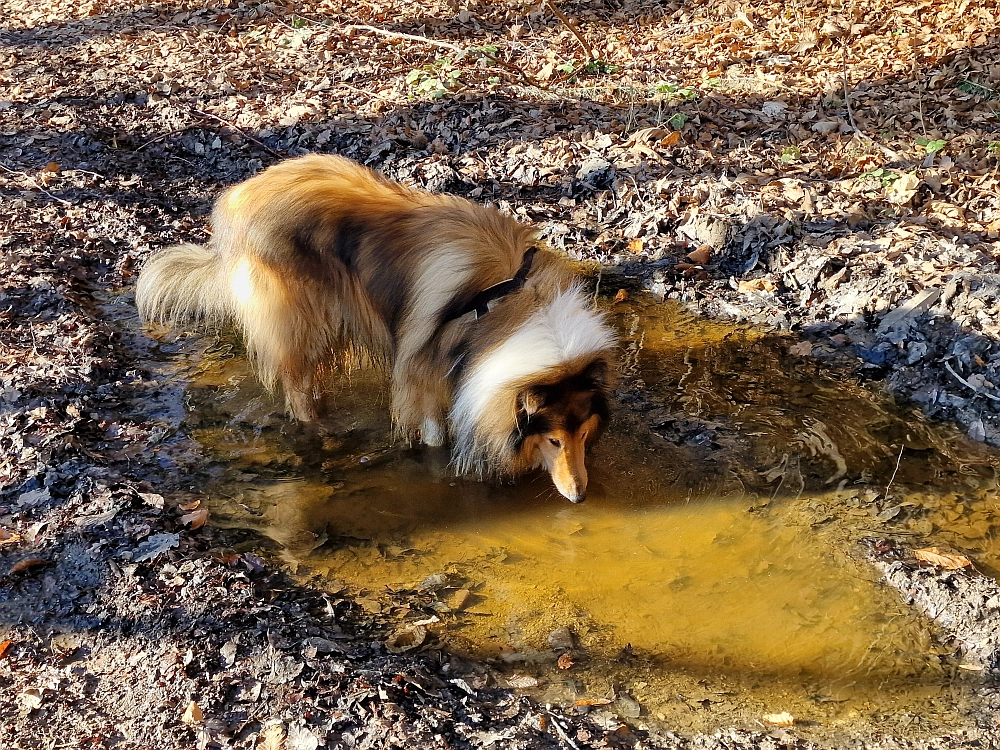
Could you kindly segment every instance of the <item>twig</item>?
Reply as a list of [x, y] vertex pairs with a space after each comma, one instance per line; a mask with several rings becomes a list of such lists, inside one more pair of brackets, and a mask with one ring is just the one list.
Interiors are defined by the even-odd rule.
[[447, 41], [433, 39], [426, 37], [391, 31], [368, 25], [355, 24], [342, 27], [346, 31], [359, 30], [377, 34], [390, 38], [395, 38], [408, 40], [450, 50], [460, 55], [465, 56], [471, 52], [475, 52], [517, 76], [524, 84], [546, 90], [549, 86], [541, 83], [534, 79], [518, 67], [497, 58], [482, 49], [474, 48], [466, 48]]
[[565, 741], [569, 746], [575, 750], [579, 750], [579, 746], [571, 739], [566, 731], [551, 712], [548, 716], [551, 723], [556, 729], [557, 733], [563, 741]]
[[974, 385], [967, 380], [963, 378], [952, 368], [948, 362], [944, 362], [944, 366], [955, 379], [978, 394], [986, 397], [996, 402], [1000, 402], [1000, 398]]
[[900, 452], [897, 461], [893, 474], [892, 474], [884, 492], [885, 499], [888, 499], [888, 493], [892, 483], [894, 480], [900, 466], [902, 456], [905, 445], [901, 444]]
[[173, 129], [148, 140], [135, 149], [135, 152], [138, 152], [150, 145], [165, 139], [173, 135], [183, 132], [197, 126], [193, 125], [189, 125], [179, 128]]
[[586, 39], [575, 25], [570, 20], [558, 7], [553, 0], [546, 0], [546, 2], [556, 16], [562, 21], [578, 40], [583, 47], [588, 56], [591, 61], [598, 59]]
[[234, 124], [209, 112], [204, 112], [189, 106], [190, 111], [200, 116], [210, 118], [234, 130], [241, 135], [255, 143], [272, 155], [283, 159], [284, 155], [272, 149], [264, 143], [250, 135]]
[[27, 173], [11, 169], [0, 162], [0, 168], [10, 174], [19, 176], [26, 179], [37, 189], [52, 199], [67, 206], [71, 206], [74, 204], [49, 192], [43, 187], [32, 177]]
[[843, 74], [842, 77], [844, 90], [845, 102], [850, 123], [852, 128], [856, 132], [860, 132], [856, 124], [853, 113], [850, 99], [848, 79], [847, 51], [847, 45], [841, 41]]

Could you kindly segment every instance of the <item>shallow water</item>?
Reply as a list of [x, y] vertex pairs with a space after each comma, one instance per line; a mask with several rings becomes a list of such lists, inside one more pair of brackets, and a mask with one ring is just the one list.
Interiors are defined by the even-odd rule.
[[[853, 735], [874, 728], [911, 731], [960, 724], [968, 688], [945, 667], [923, 621], [848, 553], [862, 535], [892, 534], [957, 544], [987, 567], [997, 563], [995, 457], [949, 429], [931, 425], [844, 378], [824, 374], [816, 358], [787, 356], [788, 340], [694, 318], [677, 309], [648, 302], [617, 305], [612, 312], [624, 338], [621, 392], [617, 420], [592, 458], [592, 484], [587, 503], [574, 506], [557, 495], [542, 475], [505, 487], [452, 477], [443, 452], [391, 444], [384, 392], [372, 374], [355, 370], [328, 395], [333, 410], [322, 434], [290, 425], [224, 345], [205, 356], [187, 393], [193, 406], [186, 429], [219, 464], [220, 480], [212, 492], [212, 518], [219, 525], [254, 529], [282, 545], [280, 555], [299, 576], [335, 592], [348, 588], [372, 611], [425, 622], [432, 642], [494, 664], [498, 676], [551, 701], [614, 700], [605, 710], [621, 716], [666, 719], [673, 728], [709, 729], [728, 724], [756, 725], [763, 714], [787, 711], [828, 734], [833, 726]], [[562, 670], [555, 659], [570, 644], [573, 664]], [[399, 606], [411, 593], [421, 606]], [[559, 627], [575, 633], [571, 645]]]

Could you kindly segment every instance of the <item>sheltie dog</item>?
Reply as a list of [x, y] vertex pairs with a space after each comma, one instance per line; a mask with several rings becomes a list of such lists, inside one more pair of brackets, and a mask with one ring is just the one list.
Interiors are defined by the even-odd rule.
[[426, 193], [395, 183], [344, 157], [310, 155], [282, 162], [222, 194], [212, 213], [213, 234], [207, 246], [187, 244], [166, 249], [148, 259], [139, 276], [135, 299], [142, 319], [175, 325], [187, 321], [236, 325], [261, 381], [270, 389], [280, 382], [290, 414], [302, 421], [316, 420], [321, 378], [349, 352], [366, 355], [390, 375], [392, 417], [398, 433], [436, 447], [451, 440], [454, 466], [461, 473], [513, 477], [544, 465], [561, 495], [576, 503], [584, 499], [587, 487], [586, 448], [598, 438], [608, 419], [607, 390], [616, 337], [564, 260], [536, 243], [535, 231], [496, 211], [454, 196]]

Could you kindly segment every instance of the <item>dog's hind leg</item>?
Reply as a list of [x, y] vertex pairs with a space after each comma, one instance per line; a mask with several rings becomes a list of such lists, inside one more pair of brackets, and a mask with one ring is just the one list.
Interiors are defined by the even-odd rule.
[[330, 359], [330, 322], [321, 302], [321, 295], [307, 283], [295, 280], [295, 291], [290, 290], [286, 282], [267, 269], [241, 261], [246, 268], [236, 267], [234, 287], [243, 286], [246, 293], [237, 293], [237, 317], [241, 325], [249, 355], [262, 382], [268, 389], [272, 389], [280, 382], [284, 392], [287, 408], [295, 419], [306, 422], [313, 421], [318, 417], [317, 403], [314, 391], [318, 368]]

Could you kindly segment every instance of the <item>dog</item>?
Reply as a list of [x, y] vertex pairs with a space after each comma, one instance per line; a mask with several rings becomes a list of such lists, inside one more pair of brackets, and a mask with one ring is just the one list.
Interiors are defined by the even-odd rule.
[[609, 418], [608, 391], [617, 337], [565, 260], [537, 243], [536, 231], [497, 211], [456, 196], [423, 192], [392, 181], [346, 158], [314, 154], [284, 161], [223, 193], [212, 212], [213, 235], [206, 246], [187, 244], [168, 248], [150, 257], [139, 274], [135, 299], [142, 319], [176, 326], [188, 322], [234, 325], [241, 334], [260, 380], [271, 390], [280, 382], [290, 415], [303, 422], [317, 420], [321, 378], [349, 353], [365, 355], [389, 374], [393, 423], [401, 435], [437, 447], [450, 440], [457, 472], [511, 478], [544, 466], [559, 492], [574, 503], [584, 500], [588, 481], [585, 457], [588, 446], [598, 439]]

